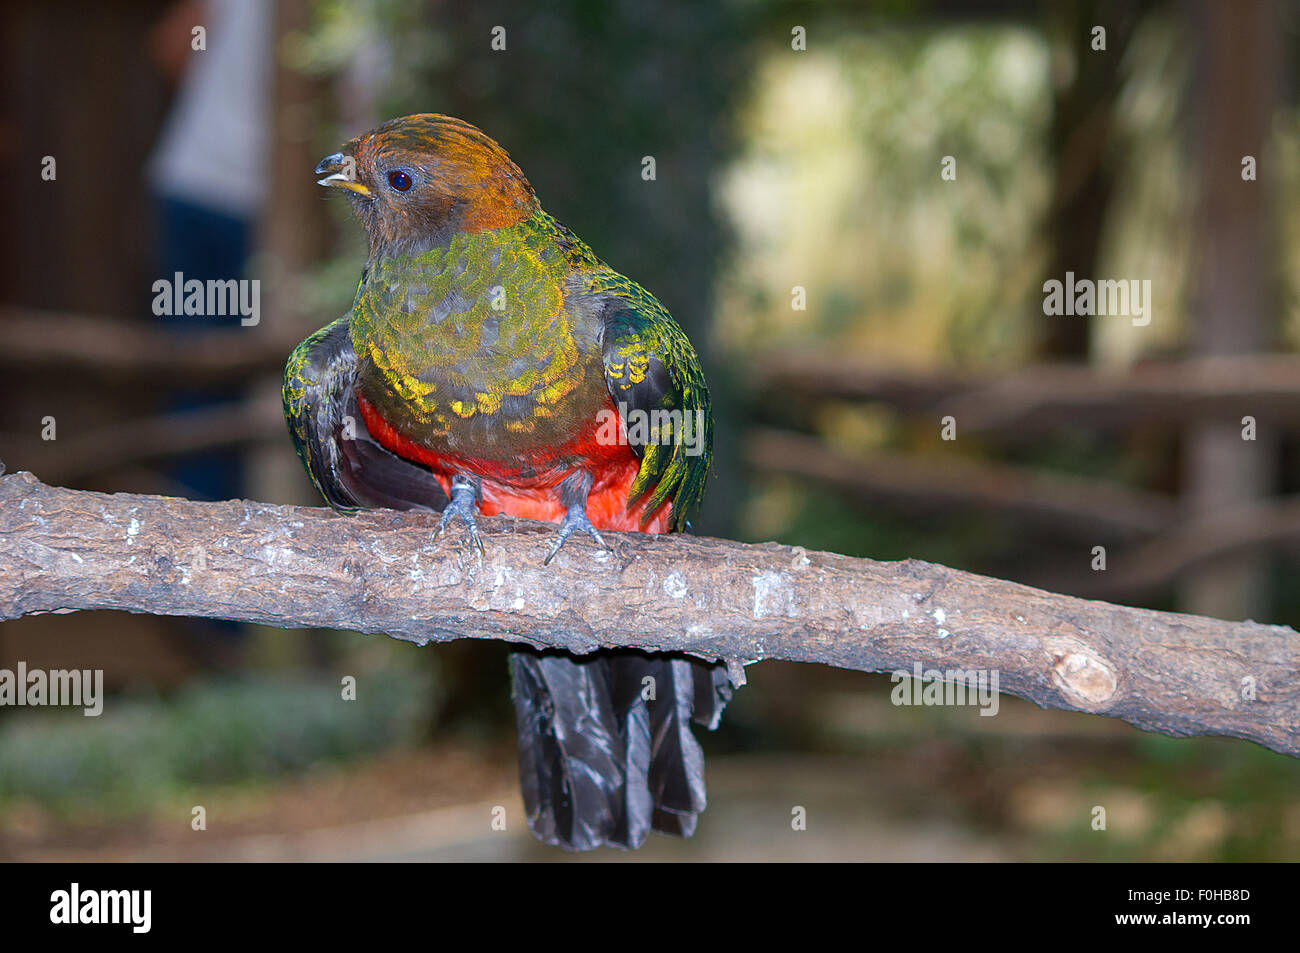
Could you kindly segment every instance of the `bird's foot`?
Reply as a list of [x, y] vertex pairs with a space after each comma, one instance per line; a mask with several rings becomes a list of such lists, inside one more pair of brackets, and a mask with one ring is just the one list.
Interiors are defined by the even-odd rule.
[[448, 525], [457, 516], [465, 523], [471, 542], [477, 549], [480, 555], [485, 554], [476, 519], [476, 512], [479, 494], [479, 489], [476, 483], [470, 479], [458, 477], [452, 482], [449, 504], [444, 508], [439, 525], [434, 537], [435, 541], [441, 538]]
[[569, 538], [579, 531], [590, 535], [603, 550], [608, 548], [596, 528], [591, 522], [582, 504], [569, 507], [561, 524], [559, 532], [548, 554], [544, 560], [544, 565], [548, 565]]

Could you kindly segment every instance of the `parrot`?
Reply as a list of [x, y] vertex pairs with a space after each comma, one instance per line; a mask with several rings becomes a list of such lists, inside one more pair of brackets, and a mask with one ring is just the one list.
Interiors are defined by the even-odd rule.
[[[476, 126], [448, 115], [425, 113], [395, 118], [347, 142], [315, 167], [318, 185], [346, 196], [368, 239], [368, 254], [350, 311], [297, 345], [286, 364], [281, 395], [290, 436], [309, 477], [328, 505], [343, 513], [373, 506], [441, 513], [434, 539], [459, 522], [470, 550], [484, 551], [476, 517], [503, 514], [559, 524], [545, 564], [576, 534], [605, 548], [601, 531], [681, 532], [702, 498], [713, 453], [709, 393], [698, 356], [682, 329], [651, 293], [607, 265], [575, 234], [544, 211], [528, 179], [500, 145]], [[612, 648], [582, 656], [521, 645], [508, 656], [522, 796], [529, 829], [542, 842], [573, 851], [640, 847], [651, 831], [689, 838], [706, 804], [703, 752], [691, 724], [715, 730], [734, 689], [724, 661]]]

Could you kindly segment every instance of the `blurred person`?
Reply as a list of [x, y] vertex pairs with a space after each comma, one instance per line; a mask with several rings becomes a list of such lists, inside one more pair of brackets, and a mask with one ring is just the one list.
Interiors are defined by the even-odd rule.
[[[271, 71], [270, 55], [273, 5], [261, 0], [183, 0], [170, 8], [149, 36], [150, 55], [160, 72], [177, 86], [176, 95], [146, 170], [156, 212], [155, 274], [165, 280], [226, 280], [243, 278], [258, 223], [265, 204]], [[212, 451], [192, 454], [177, 460], [168, 473], [198, 498], [227, 499], [243, 495], [242, 463], [237, 453]], [[168, 411], [179, 412], [243, 398], [238, 389], [217, 387], [177, 391], [168, 396]], [[240, 315], [159, 315], [166, 328], [180, 333], [215, 328], [240, 329]]]
[[[271, 103], [271, 43], [273, 4], [260, 0], [182, 0], [171, 7], [150, 33], [149, 48], [154, 65], [177, 90], [146, 171], [155, 204], [155, 277], [174, 282], [243, 279], [266, 201], [266, 174]], [[245, 496], [244, 458], [236, 449], [216, 449], [178, 456], [168, 465], [167, 474], [193, 498], [218, 500]], [[209, 664], [237, 665], [243, 626], [215, 620], [187, 620], [188, 648]], [[242, 401], [246, 396], [241, 386], [219, 385], [174, 389], [166, 397], [166, 412], [178, 413]], [[155, 317], [168, 331], [179, 334], [220, 328], [233, 335], [241, 332], [240, 313], [194, 315], [168, 314]]]

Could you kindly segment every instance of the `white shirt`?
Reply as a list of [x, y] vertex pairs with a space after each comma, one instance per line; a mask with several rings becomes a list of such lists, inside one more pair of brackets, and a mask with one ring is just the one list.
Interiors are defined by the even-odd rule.
[[186, 200], [244, 218], [258, 213], [266, 197], [267, 157], [271, 86], [271, 42], [273, 3], [269, 0], [208, 0], [209, 22], [200, 24], [206, 28], [206, 50], [192, 50], [182, 83], [147, 168], [150, 182], [157, 193]]

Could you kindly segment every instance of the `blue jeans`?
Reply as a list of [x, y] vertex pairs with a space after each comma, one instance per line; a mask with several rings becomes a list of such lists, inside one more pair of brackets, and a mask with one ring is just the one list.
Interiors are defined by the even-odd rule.
[[[184, 199], [158, 195], [156, 207], [157, 242], [156, 247], [157, 277], [171, 281], [178, 271], [186, 280], [223, 280], [243, 278], [250, 251], [253, 223]], [[194, 499], [217, 500], [243, 497], [242, 461], [235, 450], [212, 450], [177, 457], [167, 469], [168, 476], [184, 485]], [[183, 388], [170, 391], [165, 404], [167, 412], [181, 412], [238, 401], [244, 396], [240, 388], [217, 385], [198, 388]], [[156, 319], [168, 330], [180, 334], [219, 328], [234, 334], [240, 332], [240, 315], [222, 316], [161, 316]]]

